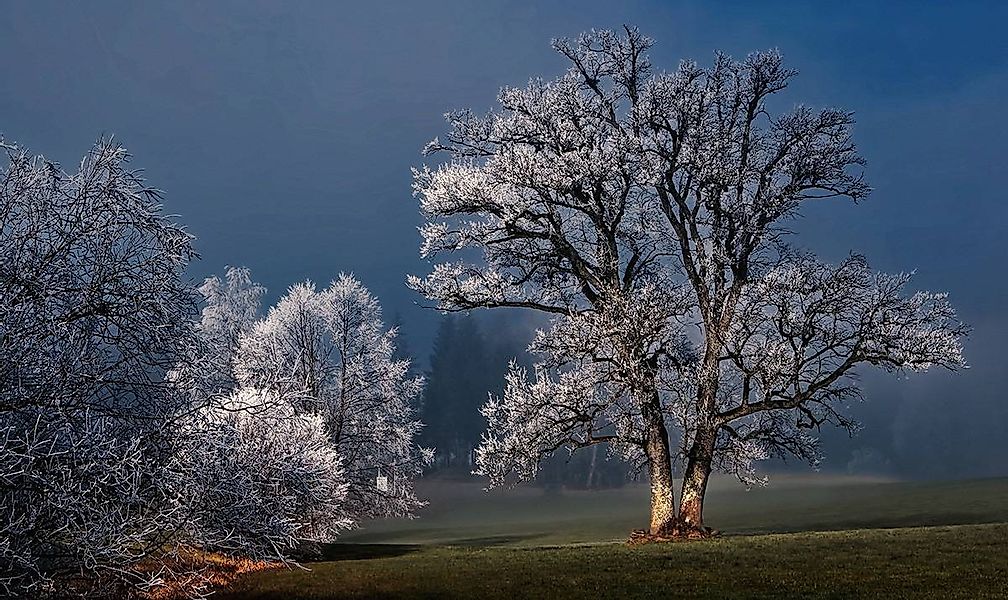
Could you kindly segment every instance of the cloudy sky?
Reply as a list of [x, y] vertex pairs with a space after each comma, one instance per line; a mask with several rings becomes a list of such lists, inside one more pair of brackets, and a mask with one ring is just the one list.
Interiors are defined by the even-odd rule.
[[[417, 255], [419, 217], [410, 190], [410, 166], [420, 165], [422, 145], [444, 130], [442, 112], [459, 107], [490, 108], [501, 85], [522, 85], [531, 76], [555, 77], [565, 66], [548, 41], [589, 29], [635, 24], [657, 41], [651, 62], [671, 70], [684, 58], [707, 62], [716, 48], [738, 55], [777, 46], [800, 73], [786, 101], [845, 107], [857, 112], [856, 134], [875, 193], [860, 206], [832, 202], [810, 209], [796, 225], [802, 244], [834, 260], [853, 250], [865, 253], [875, 267], [891, 271], [916, 270], [915, 286], [946, 290], [975, 331], [966, 348], [972, 369], [954, 376], [931, 375], [898, 382], [865, 376], [871, 403], [858, 411], [870, 427], [855, 447], [905, 464], [912, 460], [918, 473], [1008, 474], [1005, 344], [1008, 339], [1007, 206], [1003, 177], [1008, 159], [1005, 101], [1008, 96], [1008, 3], [870, 3], [598, 2], [515, 3], [493, 2], [179, 2], [158, 4], [126, 2], [14, 2], [3, 4], [0, 25], [0, 131], [6, 138], [72, 167], [99, 134], [115, 134], [132, 152], [152, 183], [166, 192], [166, 208], [189, 226], [203, 259], [191, 271], [196, 280], [229, 264], [249, 266], [276, 298], [290, 283], [306, 278], [325, 283], [341, 271], [352, 271], [380, 296], [388, 314], [402, 312], [414, 349], [425, 354], [436, 319], [403, 285], [404, 275], [425, 270]], [[851, 456], [846, 447], [833, 465], [840, 469]]]

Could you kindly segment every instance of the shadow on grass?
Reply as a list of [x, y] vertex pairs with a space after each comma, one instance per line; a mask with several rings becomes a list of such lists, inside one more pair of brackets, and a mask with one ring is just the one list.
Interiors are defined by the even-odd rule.
[[865, 519], [852, 518], [848, 523], [817, 526], [814, 524], [806, 529], [814, 530], [861, 529], [892, 528], [923, 527], [984, 524], [1003, 522], [997, 515], [980, 515], [964, 512], [936, 512], [934, 513], [910, 513], [896, 517], [863, 518]]
[[537, 534], [524, 534], [502, 535], [462, 538], [448, 541], [443, 544], [449, 546], [480, 547], [513, 544], [543, 537], [543, 534], [535, 533]]
[[403, 556], [420, 550], [421, 546], [417, 544], [368, 544], [346, 543], [337, 543], [324, 546], [320, 556], [312, 558], [312, 562], [358, 560], [365, 560]]

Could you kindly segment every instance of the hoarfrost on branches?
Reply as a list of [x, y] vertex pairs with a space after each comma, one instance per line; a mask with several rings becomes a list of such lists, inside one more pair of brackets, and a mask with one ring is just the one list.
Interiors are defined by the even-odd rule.
[[191, 401], [180, 411], [173, 466], [178, 472], [176, 493], [182, 505], [199, 507], [186, 529], [186, 538], [204, 549], [258, 559], [289, 561], [368, 517], [408, 515], [421, 505], [412, 492], [412, 481], [431, 454], [413, 443], [420, 425], [413, 417], [413, 404], [423, 381], [408, 376], [409, 363], [393, 359], [396, 330], [384, 330], [378, 300], [351, 276], [344, 275], [320, 292], [309, 282], [294, 285], [262, 319], [258, 314], [263, 288], [253, 282], [247, 269], [229, 268], [224, 281], [212, 276], [199, 288], [206, 302], [196, 329], [198, 342], [188, 360], [175, 371], [175, 382]]
[[252, 330], [259, 315], [260, 300], [266, 289], [252, 281], [248, 269], [228, 267], [224, 280], [208, 277], [198, 289], [204, 302], [199, 321], [193, 323], [193, 343], [188, 353], [170, 374], [176, 393], [185, 400], [173, 418], [174, 426], [168, 463], [172, 476], [166, 480], [167, 493], [189, 516], [173, 537], [177, 544], [248, 559], [290, 562], [315, 550], [319, 542], [329, 542], [352, 523], [344, 512], [347, 486], [339, 452], [329, 438], [324, 421], [317, 415], [297, 412], [291, 402], [267, 390], [239, 386], [234, 372], [241, 338]]
[[[50, 162], [5, 144], [8, 161], [0, 175], [0, 511], [0, 594], [13, 597], [86, 596], [155, 593], [169, 585], [196, 597], [209, 591], [200, 552], [289, 562], [366, 516], [407, 513], [418, 506], [410, 480], [430, 453], [412, 445], [418, 427], [410, 406], [422, 383], [407, 376], [407, 363], [391, 360], [395, 331], [383, 331], [377, 301], [352, 278], [343, 277], [325, 292], [297, 296], [320, 311], [297, 326], [281, 317], [296, 298], [257, 321], [262, 292], [245, 269], [228, 269], [223, 281], [212, 277], [195, 289], [181, 276], [193, 255], [190, 235], [160, 208], [160, 195], [128, 168], [129, 154], [111, 140], [100, 140], [72, 175]], [[314, 364], [322, 376], [316, 389], [293, 383], [309, 381], [305, 351], [323, 345], [338, 353]], [[296, 334], [319, 334], [319, 338], [267, 352], [256, 341], [293, 342], [279, 333], [287, 325]], [[378, 469], [394, 482], [391, 489], [375, 490]]]
[[248, 268], [228, 267], [223, 281], [216, 276], [208, 277], [198, 289], [204, 300], [199, 322], [196, 327], [198, 340], [187, 361], [179, 367], [176, 376], [188, 391], [195, 395], [193, 401], [209, 401], [212, 405], [214, 398], [227, 397], [238, 387], [234, 374], [234, 360], [241, 336], [249, 331], [259, 316], [262, 298], [266, 289], [252, 281]]
[[292, 406], [257, 390], [243, 389], [235, 392], [224, 401], [186, 416], [174, 465], [179, 472], [177, 496], [183, 505], [200, 507], [185, 524], [187, 540], [197, 547], [254, 559], [288, 562], [292, 555], [305, 553], [311, 543], [331, 541], [352, 524], [342, 511], [347, 489], [339, 452], [331, 442], [323, 419], [318, 415], [296, 412]]
[[[384, 329], [378, 300], [350, 275], [342, 275], [327, 288], [318, 291], [310, 282], [293, 285], [278, 303], [241, 338], [234, 369], [241, 387], [263, 390], [295, 407], [298, 412], [320, 416], [337, 451], [349, 487], [341, 509], [353, 521], [372, 517], [409, 515], [422, 505], [413, 492], [412, 481], [431, 457], [431, 451], [417, 446], [415, 440], [421, 426], [412, 407], [422, 387], [422, 378], [410, 377], [408, 361], [394, 360], [396, 329]], [[381, 477], [388, 485], [378, 485]]]
[[[787, 225], [805, 203], [833, 198], [863, 199], [870, 191], [861, 174], [862, 160], [852, 140], [853, 113], [833, 108], [815, 110], [801, 105], [777, 115], [770, 110], [769, 98], [785, 90], [794, 74], [777, 51], [755, 52], [739, 62], [719, 52], [707, 68], [687, 61], [671, 72], [653, 70], [646, 54], [653, 42], [631, 27], [624, 32], [592, 31], [574, 40], [556, 40], [553, 47], [571, 63], [566, 73], [553, 80], [533, 79], [524, 87], [505, 87], [498, 96], [499, 109], [481, 116], [467, 109], [448, 113], [449, 133], [429, 143], [424, 152], [448, 155], [443, 165], [414, 169], [414, 190], [425, 218], [420, 256], [436, 261], [429, 275], [408, 277], [408, 284], [447, 311], [506, 306], [538, 310], [554, 315], [554, 326], [539, 333], [530, 348], [540, 359], [532, 378], [515, 368], [508, 375], [506, 392], [485, 405], [489, 426], [479, 453], [478, 471], [496, 483], [533, 476], [539, 459], [557, 449], [609, 442], [648, 466], [652, 488], [652, 534], [702, 534], [702, 502], [711, 469], [720, 467], [750, 483], [759, 481], [752, 463], [776, 454], [818, 460], [814, 431], [824, 422], [853, 427], [843, 408], [857, 393], [851, 374], [858, 364], [893, 370], [955, 369], [962, 364], [961, 339], [966, 332], [943, 294], [903, 293], [909, 277], [874, 274], [860, 256], [831, 267], [787, 245]], [[684, 484], [678, 509], [672, 503], [671, 464], [675, 457], [683, 466]], [[679, 434], [677, 458], [670, 451], [669, 429]]]
[[166, 430], [178, 403], [163, 378], [190, 346], [190, 322], [195, 310], [193, 292], [180, 276], [193, 255], [188, 233], [161, 210], [159, 192], [146, 184], [138, 172], [129, 169], [129, 153], [111, 139], [99, 140], [73, 173], [11, 145], [5, 145], [6, 163], [0, 173], [0, 511], [5, 516], [0, 532], [0, 591], [7, 596], [44, 597], [53, 593], [102, 594], [125, 585], [141, 589], [156, 584], [151, 575], [134, 569], [137, 562], [162, 553], [163, 532], [172, 530], [180, 517], [177, 505], [164, 496]]

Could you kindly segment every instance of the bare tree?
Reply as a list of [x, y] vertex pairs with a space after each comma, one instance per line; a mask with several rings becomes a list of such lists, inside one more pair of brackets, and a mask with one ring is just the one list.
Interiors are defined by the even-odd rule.
[[139, 173], [128, 168], [129, 154], [112, 140], [100, 140], [82, 160], [76, 173], [66, 173], [56, 164], [5, 144], [7, 162], [0, 174], [0, 513], [0, 589], [4, 595], [42, 597], [58, 592], [69, 594], [105, 593], [122, 586], [143, 588], [156, 584], [156, 574], [136, 570], [137, 562], [161, 552], [164, 532], [173, 529], [179, 516], [176, 504], [163, 495], [165, 424], [178, 406], [164, 377], [188, 347], [196, 299], [181, 275], [193, 254], [188, 233], [161, 211], [158, 192], [146, 185]]
[[[513, 369], [505, 395], [484, 407], [490, 425], [480, 452], [480, 470], [498, 484], [511, 474], [530, 478], [541, 458], [563, 445], [572, 449], [609, 441], [648, 468], [652, 489], [651, 534], [703, 536], [703, 500], [710, 471], [717, 466], [751, 481], [751, 461], [776, 452], [816, 459], [813, 431], [823, 423], [852, 424], [841, 409], [857, 393], [852, 369], [864, 363], [894, 370], [922, 370], [934, 365], [953, 369], [962, 364], [960, 339], [965, 332], [943, 294], [902, 295], [908, 277], [873, 274], [858, 256], [838, 266], [825, 265], [786, 246], [786, 226], [805, 202], [835, 198], [862, 199], [869, 191], [858, 168], [864, 163], [851, 140], [852, 113], [834, 109], [815, 111], [803, 106], [775, 115], [769, 103], [794, 77], [776, 51], [755, 53], [739, 62], [719, 53], [709, 68], [686, 61], [674, 72], [654, 72], [646, 53], [652, 42], [630, 27], [623, 35], [599, 30], [553, 44], [571, 65], [561, 78], [501, 90], [498, 110], [481, 117], [467, 110], [447, 114], [451, 133], [427, 146], [427, 153], [446, 152], [452, 159], [438, 168], [415, 170], [415, 190], [426, 218], [421, 256], [434, 257], [475, 248], [483, 252], [482, 264], [463, 261], [436, 264], [429, 276], [408, 281], [445, 311], [510, 305], [555, 314], [553, 327], [538, 334], [530, 349], [542, 357], [533, 383]], [[672, 488], [669, 428], [682, 433], [683, 489], [677, 511]]]

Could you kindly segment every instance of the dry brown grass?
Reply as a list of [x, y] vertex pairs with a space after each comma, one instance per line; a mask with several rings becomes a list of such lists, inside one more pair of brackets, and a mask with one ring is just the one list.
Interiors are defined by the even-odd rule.
[[138, 596], [146, 600], [178, 600], [192, 598], [195, 592], [224, 589], [228, 587], [239, 577], [246, 574], [283, 567], [283, 563], [264, 561], [257, 561], [225, 554], [192, 549], [184, 549], [174, 555], [170, 561], [147, 561], [136, 566], [136, 571], [148, 574], [156, 572], [164, 584]]

